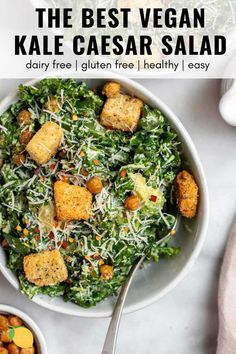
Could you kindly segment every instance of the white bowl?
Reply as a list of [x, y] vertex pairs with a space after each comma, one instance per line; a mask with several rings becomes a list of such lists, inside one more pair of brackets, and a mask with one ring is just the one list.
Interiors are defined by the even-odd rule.
[[[99, 72], [92, 71], [94, 79], [86, 79], [85, 74], [79, 73], [79, 80], [87, 81], [88, 85], [92, 87], [101, 86], [110, 78], [121, 83], [123, 90], [132, 95], [139, 97], [152, 107], [157, 107], [162, 111], [179, 135], [183, 148], [183, 155], [185, 163], [185, 167], [193, 173], [199, 186], [199, 192], [200, 196], [198, 213], [197, 217], [192, 220], [181, 220], [175, 240], [176, 245], [179, 245], [182, 249], [181, 253], [177, 256], [169, 259], [162, 259], [157, 264], [151, 263], [138, 272], [131, 287], [125, 306], [124, 312], [127, 313], [135, 311], [153, 303], [161, 298], [176, 286], [184, 277], [189, 271], [198, 256], [204, 241], [208, 222], [209, 211], [208, 194], [206, 182], [201, 163], [194, 145], [189, 135], [175, 114], [158, 98], [141, 85], [133, 81], [122, 76], [109, 73]], [[84, 317], [107, 317], [111, 315], [116, 299], [115, 297], [111, 297], [91, 308], [85, 309], [70, 302], [66, 303], [62, 298], [58, 298], [52, 299], [48, 296], [38, 295], [33, 298], [34, 302], [49, 309], [62, 313]], [[15, 288], [19, 289], [19, 284], [17, 278], [13, 272], [7, 268], [5, 252], [0, 248], [0, 269], [4, 275]], [[13, 102], [17, 100], [17, 95], [15, 91], [0, 103], [0, 114], [6, 110]], [[35, 84], [38, 80], [34, 80], [27, 84]], [[78, 73], [74, 73], [75, 78]]]
[[0, 304], [0, 314], [11, 315], [15, 315], [22, 319], [23, 323], [25, 324], [25, 326], [29, 328], [33, 334], [36, 344], [37, 350], [37, 354], [48, 354], [48, 353], [45, 340], [42, 333], [39, 328], [33, 320], [26, 314], [20, 310], [14, 307], [7, 305]]
[[236, 126], [235, 108], [236, 106], [236, 80], [234, 79], [224, 79], [223, 81], [222, 79], [221, 90], [221, 95], [222, 95], [221, 99], [219, 103], [219, 110], [222, 117], [227, 123], [233, 126]]

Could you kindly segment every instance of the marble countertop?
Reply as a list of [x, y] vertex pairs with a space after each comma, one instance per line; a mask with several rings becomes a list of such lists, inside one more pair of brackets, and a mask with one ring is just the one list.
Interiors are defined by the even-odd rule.
[[[211, 210], [209, 227], [205, 244], [197, 261], [188, 275], [173, 291], [156, 303], [135, 313], [124, 316], [121, 323], [118, 341], [117, 354], [126, 354], [130, 353], [141, 354], [159, 353], [164, 354], [215, 354], [217, 333], [217, 290], [219, 273], [226, 241], [236, 208], [236, 179], [234, 174], [236, 169], [236, 130], [225, 123], [221, 118], [218, 112], [218, 106], [220, 86], [220, 80], [139, 80], [143, 85], [166, 102], [178, 116], [190, 134], [196, 146], [203, 164], [209, 186]], [[83, 319], [54, 313], [38, 306], [21, 295], [0, 275], [0, 303], [11, 304], [27, 311], [43, 330], [50, 354], [66, 354], [70, 353], [83, 354], [100, 354], [109, 321], [105, 319]], [[0, 99], [18, 84], [20, 80], [0, 80]]]

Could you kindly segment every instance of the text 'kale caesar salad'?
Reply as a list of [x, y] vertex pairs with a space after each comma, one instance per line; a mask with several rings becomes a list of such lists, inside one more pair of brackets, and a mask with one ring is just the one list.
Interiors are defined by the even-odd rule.
[[102, 90], [92, 90], [84, 83], [79, 83], [74, 80], [44, 79], [35, 86], [19, 86], [19, 100], [0, 116], [0, 165], [0, 203], [0, 221], [1, 243], [8, 255], [8, 267], [17, 274], [22, 292], [31, 298], [40, 293], [54, 297], [62, 295], [66, 301], [72, 301], [83, 307], [89, 307], [117, 292], [124, 282], [131, 267], [141, 256], [146, 255], [147, 260], [157, 261], [160, 256], [175, 256], [180, 249], [169, 246], [167, 242], [157, 245], [157, 241], [171, 230], [176, 220], [176, 213], [173, 204], [173, 196], [182, 215], [190, 218], [195, 216], [197, 207], [198, 188], [194, 179], [186, 170], [179, 173], [181, 165], [180, 142], [177, 135], [160, 110], [151, 108], [139, 99], [121, 93], [120, 84], [113, 82], [106, 83]]

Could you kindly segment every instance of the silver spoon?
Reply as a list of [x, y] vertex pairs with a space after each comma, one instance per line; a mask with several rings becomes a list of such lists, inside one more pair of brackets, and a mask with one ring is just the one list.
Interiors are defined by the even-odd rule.
[[[137, 270], [138, 270], [145, 259], [147, 255], [143, 255], [131, 268], [125, 283], [122, 287], [115, 306], [109, 326], [104, 344], [102, 354], [115, 354], [116, 344], [119, 327], [121, 317], [123, 309], [129, 289], [132, 281]], [[167, 235], [166, 235], [157, 241], [157, 245], [162, 243], [169, 238], [172, 232], [176, 228], [178, 221], [178, 217], [177, 215], [176, 220], [174, 225]]]

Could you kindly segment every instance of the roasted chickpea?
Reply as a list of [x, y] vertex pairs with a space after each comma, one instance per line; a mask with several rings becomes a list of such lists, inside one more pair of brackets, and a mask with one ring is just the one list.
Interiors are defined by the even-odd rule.
[[62, 157], [66, 156], [66, 151], [65, 150], [61, 150], [58, 152], [58, 156], [61, 158], [64, 158]]
[[16, 344], [12, 343], [11, 342], [8, 346], [8, 350], [9, 354], [20, 354], [20, 349]]
[[92, 193], [95, 194], [100, 193], [102, 191], [103, 187], [102, 181], [97, 177], [93, 177], [90, 179], [89, 180], [86, 185], [88, 190]]
[[12, 341], [9, 336], [9, 330], [7, 329], [8, 330], [3, 330], [1, 333], [1, 341], [5, 343], [10, 343]]
[[99, 166], [100, 163], [99, 160], [95, 159], [94, 158], [93, 163], [95, 166]]
[[25, 130], [21, 132], [19, 140], [21, 144], [25, 145], [29, 144], [28, 143], [31, 139], [33, 134], [29, 130]]
[[30, 125], [31, 119], [31, 115], [29, 111], [25, 110], [24, 110], [20, 112], [19, 113], [17, 117], [17, 120], [18, 124]]
[[35, 354], [35, 349], [33, 346], [32, 348], [22, 349], [21, 350], [20, 354]]
[[125, 169], [120, 172], [120, 177], [122, 177], [122, 178], [126, 177], [127, 173], [127, 171]]
[[73, 121], [77, 121], [79, 118], [77, 114], [75, 113], [72, 114], [72, 119]]
[[101, 277], [104, 280], [108, 280], [112, 278], [114, 273], [113, 271], [113, 267], [105, 264], [100, 267]]
[[4, 248], [8, 248], [9, 247], [9, 243], [8, 242], [6, 239], [3, 239], [1, 243], [1, 246]]
[[0, 347], [0, 354], [8, 354], [9, 353], [7, 349], [3, 347]]
[[0, 315], [0, 331], [2, 331], [7, 330], [9, 326], [9, 322], [6, 316]]
[[54, 97], [50, 97], [47, 102], [45, 106], [47, 110], [51, 112], [56, 113], [60, 110], [60, 106], [58, 100]]
[[84, 157], [86, 155], [84, 151], [82, 149], [79, 154], [80, 157]]
[[15, 316], [12, 316], [12, 315], [8, 317], [9, 322], [11, 326], [22, 326], [22, 324], [23, 324], [21, 319], [19, 317]]
[[12, 156], [12, 162], [17, 165], [22, 165], [25, 161], [25, 155], [22, 153], [18, 153], [20, 154], [16, 154]]
[[80, 173], [84, 176], [88, 176], [88, 171], [84, 168], [83, 167], [80, 169]]
[[124, 204], [125, 208], [131, 211], [133, 211], [137, 210], [140, 206], [141, 201], [139, 197], [136, 195], [132, 195], [130, 196], [126, 199]]

